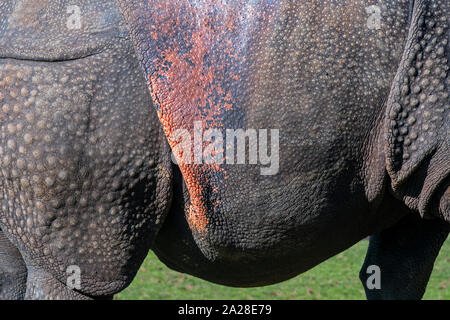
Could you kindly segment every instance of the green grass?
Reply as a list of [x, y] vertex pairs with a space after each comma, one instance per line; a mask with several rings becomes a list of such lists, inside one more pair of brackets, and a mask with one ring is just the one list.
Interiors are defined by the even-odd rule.
[[[247, 289], [233, 288], [217, 285], [180, 273], [171, 270], [161, 263], [153, 253], [149, 254], [133, 282], [130, 286], [114, 298], [119, 300], [142, 299], [230, 299], [317, 299], [365, 299], [364, 292], [357, 275], [363, 262], [369, 241], [362, 241], [346, 251], [328, 260], [309, 271], [288, 281], [278, 284], [264, 287]], [[437, 260], [424, 299], [450, 299], [450, 243], [448, 239], [443, 247]]]

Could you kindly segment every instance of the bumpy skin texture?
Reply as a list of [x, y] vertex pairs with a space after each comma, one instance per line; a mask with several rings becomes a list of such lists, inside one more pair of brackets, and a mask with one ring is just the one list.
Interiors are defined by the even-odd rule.
[[[392, 282], [380, 292], [368, 293], [369, 298], [421, 298], [437, 252], [448, 233], [448, 47], [448, 4], [444, 1], [380, 1], [378, 17], [371, 1], [173, 0], [118, 0], [118, 8], [113, 0], [47, 1], [8, 0], [0, 3], [0, 51], [1, 195], [0, 228], [18, 250], [27, 268], [26, 298], [106, 298], [124, 288], [130, 282], [150, 246], [169, 267], [215, 282], [232, 286], [255, 286], [275, 283], [297, 275], [374, 233], [365, 264], [380, 264]], [[194, 121], [201, 121], [203, 129], [280, 129], [280, 166], [277, 175], [261, 176], [259, 165], [201, 164], [170, 166], [170, 147], [178, 146], [173, 131], [183, 128], [192, 134]], [[81, 289], [71, 290], [65, 285], [70, 264], [81, 267]], [[78, 5], [82, 14], [80, 29], [67, 28], [68, 5]], [[415, 83], [426, 96], [422, 104], [413, 104], [416, 92]], [[408, 144], [406, 137], [410, 128], [418, 128], [416, 142]], [[419, 215], [437, 220], [419, 226], [416, 220]], [[407, 271], [410, 276], [396, 278], [395, 274]], [[407, 281], [406, 290], [396, 289]], [[393, 260], [401, 255], [403, 264]], [[425, 124], [434, 134], [426, 134]], [[413, 262], [424, 262], [419, 269]], [[14, 263], [23, 266], [18, 256]]]
[[[28, 269], [26, 298], [75, 298], [108, 296], [121, 290], [131, 282], [163, 221], [170, 195], [170, 170], [167, 143], [161, 130], [136, 57], [121, 16], [113, 1], [79, 1], [78, 5], [82, 13], [80, 30], [66, 29], [66, 22], [69, 16], [65, 9], [74, 1], [2, 1], [0, 9], [0, 111], [1, 137], [0, 146], [1, 171], [0, 182], [0, 226], [11, 241], [19, 248]], [[66, 288], [67, 268], [72, 265], [79, 266], [81, 273], [81, 289], [77, 293]]]
[[448, 208], [449, 198], [450, 160], [450, 125], [449, 116], [450, 112], [448, 76], [450, 52], [449, 24], [450, 6], [449, 1], [415, 1], [411, 21], [411, 25], [402, 60], [397, 72], [387, 104], [387, 169], [391, 178], [391, 185], [396, 195], [412, 209], [420, 212], [421, 216], [430, 217], [439, 216], [450, 223], [450, 212]]
[[27, 269], [19, 251], [6, 237], [0, 229], [0, 300], [23, 299], [26, 289]]
[[[206, 165], [180, 165], [175, 177], [174, 202], [166, 222], [158, 235], [154, 249], [162, 260], [172, 268], [218, 283], [234, 286], [254, 286], [274, 283], [295, 276], [348, 247], [366, 235], [388, 228], [404, 216], [429, 211], [431, 217], [447, 219], [448, 206], [439, 204], [449, 198], [437, 189], [448, 187], [448, 108], [447, 72], [448, 68], [448, 4], [444, 1], [383, 1], [379, 4], [379, 26], [371, 28], [368, 23], [372, 1], [190, 1], [186, 0], [158, 1], [149, 0], [118, 1], [128, 23], [159, 117], [172, 148], [178, 146], [173, 131], [180, 127], [192, 131], [194, 121], [202, 121], [203, 128], [280, 128], [280, 172], [274, 176], [260, 176], [258, 166]], [[432, 126], [436, 135], [419, 138], [414, 148], [424, 150], [432, 143], [440, 152], [414, 152], [409, 159], [404, 152], [399, 158], [397, 141], [406, 147], [405, 130], [404, 114], [396, 114], [392, 123], [390, 113], [396, 100], [399, 83], [410, 85], [427, 77], [434, 81], [425, 91], [430, 109], [443, 115], [432, 123], [424, 118], [419, 124]], [[409, 63], [410, 47], [417, 44], [417, 31], [424, 39], [415, 50], [427, 60], [410, 78], [404, 79], [403, 70]], [[403, 176], [396, 173], [402, 167], [413, 173], [426, 160], [434, 169], [429, 177], [425, 172]], [[405, 187], [415, 198], [422, 188], [423, 198], [436, 199], [423, 202], [422, 209], [405, 196]], [[439, 67], [436, 76], [430, 76], [430, 62]], [[428, 189], [415, 182], [426, 177]], [[422, 16], [426, 17], [427, 28], [418, 23]], [[380, 297], [395, 297], [394, 291]], [[409, 247], [404, 255], [415, 255]], [[412, 103], [410, 96], [400, 103]]]

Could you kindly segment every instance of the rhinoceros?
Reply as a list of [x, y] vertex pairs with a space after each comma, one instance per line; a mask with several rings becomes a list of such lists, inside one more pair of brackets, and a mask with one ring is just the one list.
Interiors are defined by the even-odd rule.
[[[0, 191], [0, 298], [8, 299], [108, 299], [129, 285], [150, 249], [170, 268], [219, 284], [238, 287], [264, 286], [293, 278], [370, 236], [370, 244], [360, 275], [368, 299], [420, 299], [423, 295], [437, 255], [450, 230], [449, 85], [449, 2], [445, 0], [344, 0], [340, 1], [268, 0], [4, 0], [0, 2]], [[379, 285], [369, 285], [372, 270], [381, 273]]]

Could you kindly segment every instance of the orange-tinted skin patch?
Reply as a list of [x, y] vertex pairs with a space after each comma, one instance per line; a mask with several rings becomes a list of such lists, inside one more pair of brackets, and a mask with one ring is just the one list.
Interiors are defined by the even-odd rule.
[[[193, 121], [202, 121], [203, 130], [210, 128], [223, 128], [222, 120], [223, 110], [233, 110], [234, 103], [231, 92], [222, 86], [220, 77], [223, 76], [225, 66], [209, 55], [217, 53], [211, 51], [221, 49], [230, 57], [235, 54], [232, 39], [226, 39], [226, 35], [236, 28], [236, 18], [231, 10], [224, 4], [214, 1], [206, 1], [199, 7], [195, 7], [188, 1], [166, 2], [150, 1], [155, 11], [152, 37], [157, 40], [165, 36], [169, 38], [170, 45], [160, 47], [158, 53], [152, 62], [155, 72], [149, 75], [151, 90], [154, 99], [159, 105], [158, 114], [172, 149], [180, 142], [173, 140], [174, 131], [181, 128], [186, 129], [193, 135]], [[225, 170], [218, 165], [198, 164], [187, 164], [179, 161], [179, 166], [190, 194], [190, 206], [186, 209], [187, 219], [190, 227], [198, 232], [205, 232], [208, 224], [208, 209], [203, 188], [204, 184], [214, 184], [218, 181], [212, 181], [211, 176]], [[179, 160], [181, 155], [175, 155]], [[217, 190], [217, 186], [212, 189]]]
[[[172, 0], [168, 1], [146, 0], [143, 4], [128, 11], [134, 21], [145, 21], [145, 31], [138, 30], [139, 39], [135, 39], [142, 47], [137, 49], [147, 73], [148, 85], [157, 108], [159, 118], [172, 149], [180, 142], [175, 139], [174, 132], [178, 129], [187, 129], [193, 138], [194, 121], [201, 121], [203, 132], [211, 128], [225, 130], [226, 118], [242, 119], [243, 115], [237, 100], [245, 96], [246, 77], [244, 71], [248, 59], [247, 46], [248, 40], [257, 38], [263, 30], [262, 24], [269, 20], [271, 10], [263, 10], [260, 6], [274, 6], [275, 1], [265, 0], [250, 3], [245, 0], [228, 1], [206, 0]], [[178, 161], [180, 169], [190, 194], [190, 203], [186, 211], [187, 219], [192, 229], [200, 233], [207, 232], [208, 217], [220, 203], [220, 198], [212, 197], [208, 192], [218, 194], [227, 175], [225, 166], [217, 164], [188, 164]], [[174, 156], [180, 161], [184, 155], [180, 152]]]

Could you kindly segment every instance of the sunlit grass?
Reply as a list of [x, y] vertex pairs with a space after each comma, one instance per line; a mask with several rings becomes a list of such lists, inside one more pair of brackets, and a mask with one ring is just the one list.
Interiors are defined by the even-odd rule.
[[[364, 290], [358, 278], [358, 274], [364, 259], [369, 241], [362, 241], [351, 248], [319, 265], [313, 269], [291, 280], [278, 284], [264, 287], [247, 289], [233, 288], [217, 285], [183, 274], [171, 270], [161, 263], [153, 253], [149, 254], [132, 284], [126, 289], [116, 296], [115, 299], [226, 299], [232, 300], [237, 299], [365, 299]], [[437, 260], [424, 299], [450, 299], [450, 240], [447, 240], [443, 247]]]

